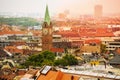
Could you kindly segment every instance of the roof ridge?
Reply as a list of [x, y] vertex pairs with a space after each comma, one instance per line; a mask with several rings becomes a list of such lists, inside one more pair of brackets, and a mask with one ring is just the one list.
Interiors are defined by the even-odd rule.
[[64, 74], [64, 73], [59, 70], [57, 73], [56, 79], [54, 80], [61, 80]]

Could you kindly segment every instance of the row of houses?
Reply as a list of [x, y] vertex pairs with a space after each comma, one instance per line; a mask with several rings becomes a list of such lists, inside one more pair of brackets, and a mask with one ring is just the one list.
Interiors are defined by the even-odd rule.
[[[1, 75], [0, 73], [0, 79], [3, 80], [92, 80], [90, 79], [97, 80], [119, 80], [120, 78], [120, 76], [118, 75], [113, 75], [108, 73], [104, 73], [104, 72], [98, 74], [98, 73], [87, 72], [87, 71], [83, 73], [83, 71], [65, 70], [67, 69], [57, 70], [57, 69], [50, 66], [44, 66], [44, 67], [33, 69], [32, 67], [28, 69], [16, 69], [18, 70], [14, 69], [16, 68], [12, 69], [9, 67], [5, 67], [0, 71]], [[4, 72], [4, 73], [1, 72], [5, 71]], [[89, 74], [90, 73], [92, 74]], [[5, 75], [2, 75], [3, 74]]]
[[[74, 30], [72, 31], [58, 31], [53, 32], [53, 47], [57, 48], [61, 48], [65, 49], [66, 47], [72, 54], [75, 50], [75, 48], [80, 48], [82, 53], [89, 53], [96, 52], [100, 53], [101, 51], [101, 46], [99, 45], [103, 44], [106, 45], [106, 50], [111, 51], [111, 50], [115, 50], [116, 48], [120, 48], [120, 44], [119, 40], [120, 38], [119, 36], [115, 36], [112, 30], [108, 30], [107, 28], [99, 28], [94, 31], [89, 28], [74, 28]], [[9, 29], [10, 28], [6, 26], [2, 28], [1, 27], [0, 38], [0, 47], [5, 49], [13, 53], [17, 53], [18, 50], [18, 53], [23, 53], [23, 50], [29, 50], [38, 51], [42, 51], [42, 47], [41, 49], [42, 43], [41, 34], [41, 30], [33, 31], [16, 31]], [[95, 36], [95, 34], [100, 34], [103, 36]], [[92, 36], [89, 35], [92, 34]], [[78, 32], [76, 31], [79, 30]], [[96, 32], [97, 30], [97, 33], [94, 32]], [[100, 30], [102, 31], [99, 31]]]

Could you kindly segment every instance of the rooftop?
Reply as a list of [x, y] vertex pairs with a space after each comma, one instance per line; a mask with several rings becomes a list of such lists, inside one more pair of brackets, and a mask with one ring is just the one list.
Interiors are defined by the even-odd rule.
[[[69, 74], [59, 71], [54, 71], [50, 70], [46, 75], [41, 74], [38, 78], [37, 80], [79, 80], [79, 76], [74, 76], [76, 75]], [[72, 78], [74, 79], [71, 79]]]

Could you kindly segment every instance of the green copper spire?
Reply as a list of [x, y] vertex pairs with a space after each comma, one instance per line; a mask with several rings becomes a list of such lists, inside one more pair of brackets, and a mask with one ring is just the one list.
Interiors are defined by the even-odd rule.
[[50, 18], [48, 8], [48, 6], [46, 6], [46, 10], [45, 14], [44, 21], [47, 22], [48, 25], [50, 25]]

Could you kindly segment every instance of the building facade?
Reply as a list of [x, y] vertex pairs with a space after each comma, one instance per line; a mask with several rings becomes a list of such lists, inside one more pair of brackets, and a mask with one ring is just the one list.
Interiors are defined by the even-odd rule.
[[94, 8], [94, 16], [97, 17], [102, 17], [103, 11], [102, 5], [96, 5]]

